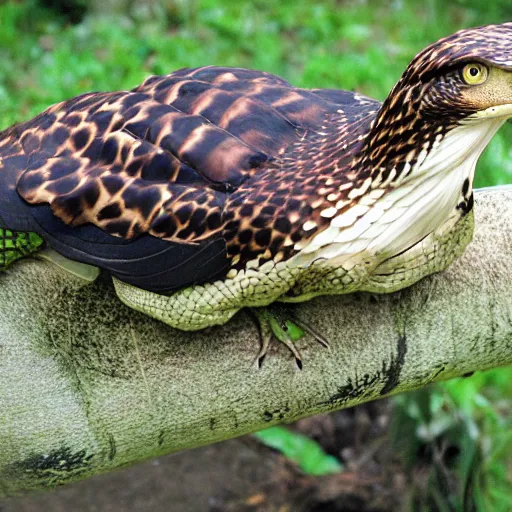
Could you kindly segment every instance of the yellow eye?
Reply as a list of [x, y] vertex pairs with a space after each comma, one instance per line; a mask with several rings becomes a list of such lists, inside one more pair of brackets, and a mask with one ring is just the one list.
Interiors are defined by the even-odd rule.
[[462, 72], [462, 75], [465, 82], [470, 85], [477, 85], [481, 84], [485, 82], [488, 76], [488, 69], [483, 65], [479, 63], [470, 63], [465, 65]]

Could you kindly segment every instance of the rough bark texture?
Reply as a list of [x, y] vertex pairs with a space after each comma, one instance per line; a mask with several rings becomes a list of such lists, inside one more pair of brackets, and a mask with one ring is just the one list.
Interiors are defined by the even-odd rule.
[[182, 333], [121, 305], [107, 277], [88, 286], [42, 261], [22, 261], [0, 278], [0, 494], [10, 494], [76, 480], [157, 455], [211, 443], [306, 416], [345, 407], [475, 371], [512, 363], [512, 260], [509, 255], [512, 236], [512, 187], [480, 191], [476, 196], [476, 237], [463, 256], [446, 271], [399, 293], [375, 298], [365, 294], [317, 299], [293, 308], [300, 318], [319, 328], [332, 343], [328, 351], [307, 337], [300, 343], [305, 369], [298, 370], [288, 350], [275, 346], [259, 370], [254, 363], [259, 341], [255, 325], [244, 311], [223, 327], [196, 333]]

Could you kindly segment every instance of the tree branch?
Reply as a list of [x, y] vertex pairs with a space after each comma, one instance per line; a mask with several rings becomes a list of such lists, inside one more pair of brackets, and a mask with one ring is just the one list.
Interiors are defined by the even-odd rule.
[[0, 278], [0, 494], [10, 494], [79, 479], [153, 456], [215, 442], [313, 414], [343, 408], [466, 373], [512, 363], [512, 257], [512, 186], [481, 191], [476, 196], [476, 234], [465, 255], [444, 272], [399, 293], [376, 298], [363, 294], [322, 298], [295, 307], [298, 317], [320, 329], [331, 342], [329, 351], [307, 338], [300, 343], [305, 368], [300, 372], [286, 348], [276, 345], [260, 370], [253, 363], [258, 350], [258, 330], [244, 311], [225, 326], [198, 333], [179, 332], [121, 305], [107, 277], [87, 286], [48, 263], [23, 260]]

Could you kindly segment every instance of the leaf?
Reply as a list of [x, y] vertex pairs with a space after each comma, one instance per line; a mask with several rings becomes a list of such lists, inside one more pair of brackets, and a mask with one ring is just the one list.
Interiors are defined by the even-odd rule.
[[343, 465], [334, 457], [325, 453], [321, 446], [316, 442], [308, 437], [290, 430], [284, 427], [277, 426], [258, 432], [254, 434], [263, 444], [279, 451], [289, 459], [295, 462], [306, 473], [313, 475], [323, 475], [337, 473], [343, 470]]

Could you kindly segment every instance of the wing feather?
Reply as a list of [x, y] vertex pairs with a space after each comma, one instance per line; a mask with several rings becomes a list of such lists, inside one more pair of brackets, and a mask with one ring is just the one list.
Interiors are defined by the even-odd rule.
[[108, 93], [88, 93], [53, 106], [35, 118], [0, 133], [0, 188], [5, 192], [0, 207], [0, 226], [38, 232], [57, 250], [66, 256], [107, 269], [124, 280], [145, 288], [167, 290], [216, 277], [227, 269], [226, 242], [221, 236], [223, 209], [230, 195], [285, 151], [290, 159], [290, 148], [308, 133], [323, 130], [331, 115], [354, 104], [354, 94], [343, 91], [306, 90], [293, 87], [283, 79], [260, 71], [209, 66], [195, 69], [183, 69], [166, 76], [151, 77], [134, 90]]

